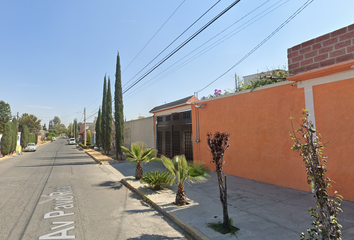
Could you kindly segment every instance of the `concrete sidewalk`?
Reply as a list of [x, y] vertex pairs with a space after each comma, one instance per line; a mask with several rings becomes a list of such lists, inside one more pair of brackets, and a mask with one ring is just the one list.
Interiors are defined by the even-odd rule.
[[[174, 221], [196, 239], [238, 239], [242, 240], [257, 239], [268, 240], [300, 239], [300, 233], [311, 227], [312, 220], [308, 211], [309, 206], [315, 207], [313, 195], [309, 193], [245, 179], [227, 175], [228, 197], [228, 206], [229, 217], [233, 219], [234, 225], [240, 229], [236, 236], [229, 234], [223, 235], [207, 227], [207, 223], [222, 221], [222, 208], [219, 196], [219, 191], [216, 173], [212, 173], [210, 178], [206, 183], [189, 185], [185, 183], [185, 189], [189, 205], [179, 207], [173, 204], [177, 189], [175, 185], [159, 191], [154, 191], [135, 179], [135, 165], [125, 161], [117, 161], [108, 163], [106, 157], [104, 166], [114, 174], [128, 187], [140, 195], [145, 201], [149, 202], [158, 210]], [[343, 211], [339, 219], [343, 227], [343, 239], [354, 239], [354, 202], [343, 201], [342, 206]], [[164, 169], [162, 162], [152, 162], [142, 167], [144, 171]], [[96, 154], [94, 158], [99, 162], [100, 156]]]

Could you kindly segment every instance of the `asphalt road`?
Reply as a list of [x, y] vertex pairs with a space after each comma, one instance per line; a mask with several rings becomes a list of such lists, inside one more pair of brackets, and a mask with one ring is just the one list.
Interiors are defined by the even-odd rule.
[[67, 139], [59, 138], [57, 141], [43, 145], [35, 152], [26, 152], [19, 156], [13, 157], [0, 161], [0, 239], [8, 240], [57, 239], [107, 240], [114, 239], [187, 239], [179, 228], [160, 214], [140, 201], [138, 197], [120, 183], [114, 175], [101, 166], [79, 149], [72, 145], [67, 145]]

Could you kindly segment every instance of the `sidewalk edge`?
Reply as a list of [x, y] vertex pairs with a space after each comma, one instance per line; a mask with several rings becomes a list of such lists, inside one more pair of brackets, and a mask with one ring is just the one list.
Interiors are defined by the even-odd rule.
[[174, 222], [186, 232], [191, 235], [194, 239], [201, 240], [209, 240], [211, 239], [207, 237], [182, 219], [173, 213], [164, 209], [151, 200], [150, 198], [140, 191], [133, 185], [124, 179], [120, 181], [128, 188], [140, 196], [143, 200], [149, 204], [155, 209]]

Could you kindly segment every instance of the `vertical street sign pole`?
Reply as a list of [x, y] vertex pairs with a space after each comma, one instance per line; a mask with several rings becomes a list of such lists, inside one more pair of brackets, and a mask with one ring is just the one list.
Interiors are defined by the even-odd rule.
[[86, 108], [84, 108], [84, 146], [86, 146]]

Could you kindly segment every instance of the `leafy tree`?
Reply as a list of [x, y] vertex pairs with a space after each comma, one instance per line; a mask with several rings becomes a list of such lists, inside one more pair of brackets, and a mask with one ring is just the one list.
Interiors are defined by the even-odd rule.
[[112, 102], [111, 91], [110, 78], [108, 77], [107, 95], [106, 104], [106, 129], [104, 137], [105, 139], [105, 149], [108, 153], [109, 154], [110, 149], [111, 151], [112, 139]]
[[53, 124], [56, 125], [60, 125], [61, 123], [61, 121], [59, 117], [57, 116], [55, 116], [53, 120]]
[[10, 121], [7, 121], [6, 125], [5, 123], [4, 132], [1, 141], [1, 152], [3, 156], [7, 155], [12, 152], [12, 145], [13, 137], [12, 124]]
[[178, 155], [180, 156], [175, 156], [172, 160], [164, 156], [161, 157], [161, 160], [165, 167], [175, 176], [178, 188], [176, 195], [175, 204], [179, 206], [187, 204], [187, 200], [186, 195], [184, 189], [184, 184], [187, 180], [191, 183], [205, 182], [209, 176], [207, 169], [202, 167], [200, 164], [188, 164], [186, 159], [184, 155]]
[[231, 224], [229, 223], [230, 219], [228, 214], [227, 201], [227, 184], [226, 177], [223, 170], [223, 159], [224, 153], [229, 146], [229, 141], [230, 137], [229, 133], [225, 132], [221, 133], [217, 131], [213, 134], [207, 132], [207, 143], [210, 149], [213, 159], [214, 164], [215, 162], [219, 186], [220, 195], [220, 199], [222, 204], [223, 210], [223, 225], [222, 223], [223, 232], [229, 232]]
[[46, 131], [47, 129], [46, 124], [45, 122], [42, 128], [42, 129]]
[[100, 130], [102, 138], [101, 139], [101, 143], [105, 153], [106, 153], [106, 139], [105, 135], [107, 131], [106, 129], [107, 129], [107, 108], [107, 89], [106, 78], [106, 74], [104, 77], [103, 93], [102, 104], [102, 115], [101, 130]]
[[20, 119], [19, 120], [19, 124], [21, 131], [23, 127], [25, 124], [31, 133], [35, 133], [39, 130], [41, 129], [41, 120], [36, 117], [36, 116], [32, 114], [24, 113]]
[[160, 159], [154, 157], [157, 152], [157, 150], [151, 148], [147, 148], [146, 144], [141, 142], [137, 142], [132, 144], [131, 145], [131, 150], [123, 146], [122, 147], [123, 153], [127, 158], [128, 161], [137, 163], [135, 175], [135, 178], [138, 180], [142, 178], [143, 176], [143, 170], [142, 163], [148, 163], [151, 161], [156, 161]]
[[16, 151], [17, 142], [18, 130], [17, 120], [15, 116], [12, 121], [12, 131], [13, 129], [12, 136], [13, 136], [12, 141], [12, 151]]
[[0, 103], [0, 133], [4, 133], [5, 128], [5, 124], [11, 119], [11, 109], [9, 104], [1, 100]]
[[101, 127], [102, 117], [101, 112], [101, 108], [99, 108], [98, 115], [95, 128], [96, 134], [96, 145], [99, 149], [102, 145], [102, 141], [101, 138], [102, 140]]
[[121, 80], [121, 73], [120, 58], [119, 53], [118, 51], [117, 58], [115, 80], [115, 132], [115, 136], [116, 156], [118, 160], [118, 154], [120, 155], [120, 159], [122, 159], [122, 152], [121, 148], [124, 144], [124, 126], [123, 105], [122, 87]]
[[301, 239], [320, 239], [324, 240], [331, 239], [341, 239], [341, 232], [342, 226], [339, 222], [338, 213], [343, 211], [340, 207], [343, 197], [335, 191], [335, 198], [333, 199], [329, 197], [328, 189], [332, 187], [331, 184], [332, 180], [326, 177], [327, 167], [327, 158], [324, 154], [325, 145], [320, 140], [321, 136], [314, 127], [312, 123], [308, 118], [309, 114], [307, 110], [303, 110], [304, 117], [301, 120], [299, 128], [295, 130], [292, 123], [292, 132], [289, 133], [293, 141], [293, 145], [291, 149], [300, 153], [300, 155], [303, 159], [307, 174], [307, 181], [313, 190], [316, 201], [317, 209], [310, 208], [309, 211], [312, 217], [315, 219], [312, 224], [313, 228], [308, 228], [307, 231], [308, 236], [304, 233], [301, 234]]
[[21, 144], [22, 148], [25, 148], [29, 142], [30, 133], [28, 128], [25, 124], [22, 128], [21, 135]]
[[86, 135], [87, 141], [86, 139], [86, 143], [89, 147], [92, 143], [91, 142], [91, 132], [89, 129], [87, 132], [87, 137]]

